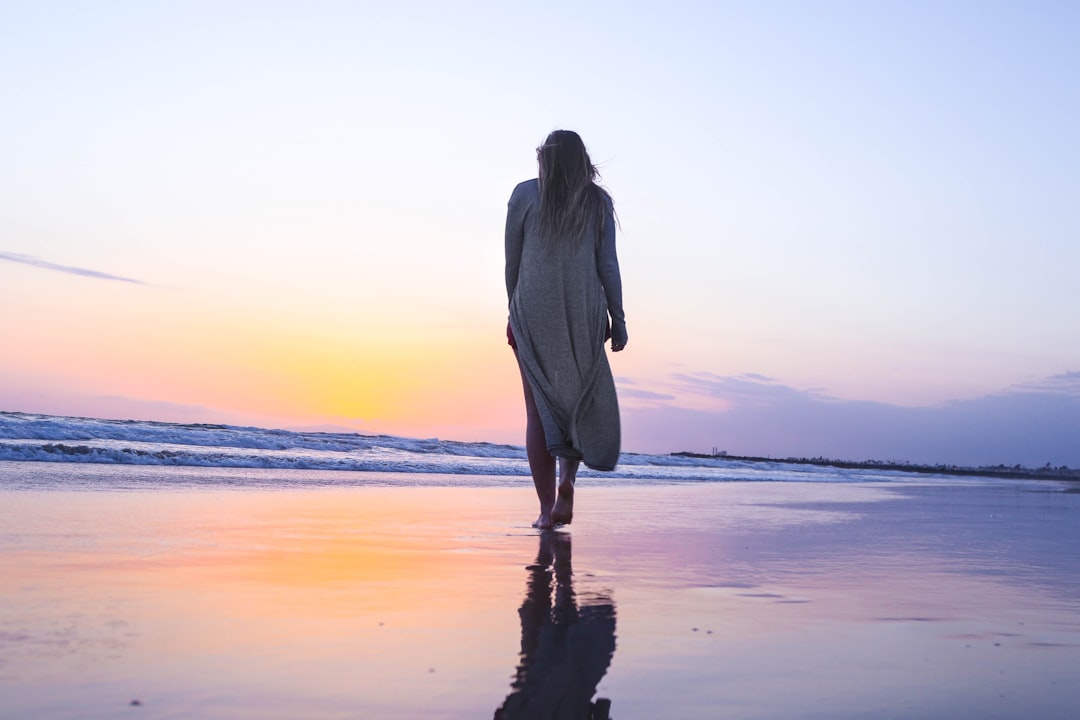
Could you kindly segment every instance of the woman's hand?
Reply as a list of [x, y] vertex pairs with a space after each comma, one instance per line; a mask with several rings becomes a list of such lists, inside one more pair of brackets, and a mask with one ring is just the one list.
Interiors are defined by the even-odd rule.
[[628, 336], [625, 322], [616, 320], [612, 322], [611, 331], [611, 351], [618, 352], [624, 349], [628, 340]]

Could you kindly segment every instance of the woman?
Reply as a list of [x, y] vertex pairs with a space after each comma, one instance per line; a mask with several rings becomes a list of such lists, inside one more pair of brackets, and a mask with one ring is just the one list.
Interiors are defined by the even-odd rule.
[[578, 134], [561, 129], [552, 133], [537, 150], [538, 178], [520, 183], [509, 200], [505, 234], [506, 284], [509, 301], [508, 339], [515, 352], [522, 376], [527, 414], [526, 448], [541, 512], [533, 526], [544, 529], [572, 522], [575, 477], [581, 461], [594, 470], [613, 470], [619, 456], [620, 432], [616, 392], [603, 341], [610, 335], [612, 352], [622, 351], [627, 341], [619, 268], [615, 245], [615, 222], [611, 197], [596, 182], [598, 175]]

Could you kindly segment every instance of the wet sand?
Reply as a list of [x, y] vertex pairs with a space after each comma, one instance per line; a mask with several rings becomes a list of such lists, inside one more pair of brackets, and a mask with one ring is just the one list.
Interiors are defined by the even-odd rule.
[[[600, 699], [614, 718], [1072, 718], [1080, 704], [1080, 496], [1057, 483], [979, 481], [900, 485], [753, 483], [664, 486], [581, 486], [572, 528], [542, 535], [528, 527], [535, 514], [530, 488], [372, 488], [292, 490], [0, 491], [0, 718], [578, 718]], [[573, 713], [553, 715], [554, 697]]]

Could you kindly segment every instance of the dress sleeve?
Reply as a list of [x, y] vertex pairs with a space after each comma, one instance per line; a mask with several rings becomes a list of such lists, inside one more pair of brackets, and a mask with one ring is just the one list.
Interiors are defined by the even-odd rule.
[[613, 209], [609, 199], [597, 252], [597, 268], [605, 293], [612, 324], [612, 339], [616, 344], [625, 345], [627, 336], [622, 298], [622, 284], [616, 248], [616, 232]]
[[505, 279], [508, 301], [512, 299], [518, 280], [524, 235], [524, 206], [519, 200], [519, 191], [516, 187], [509, 201], [506, 220], [505, 233]]

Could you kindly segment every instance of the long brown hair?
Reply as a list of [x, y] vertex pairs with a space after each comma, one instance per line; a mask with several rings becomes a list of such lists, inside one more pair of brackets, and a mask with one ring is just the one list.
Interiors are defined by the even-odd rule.
[[541, 199], [539, 211], [540, 230], [549, 248], [564, 240], [576, 243], [582, 240], [591, 218], [595, 218], [601, 229], [610, 200], [608, 193], [596, 183], [600, 176], [592, 162], [579, 135], [573, 131], [557, 130], [552, 132], [537, 150]]

